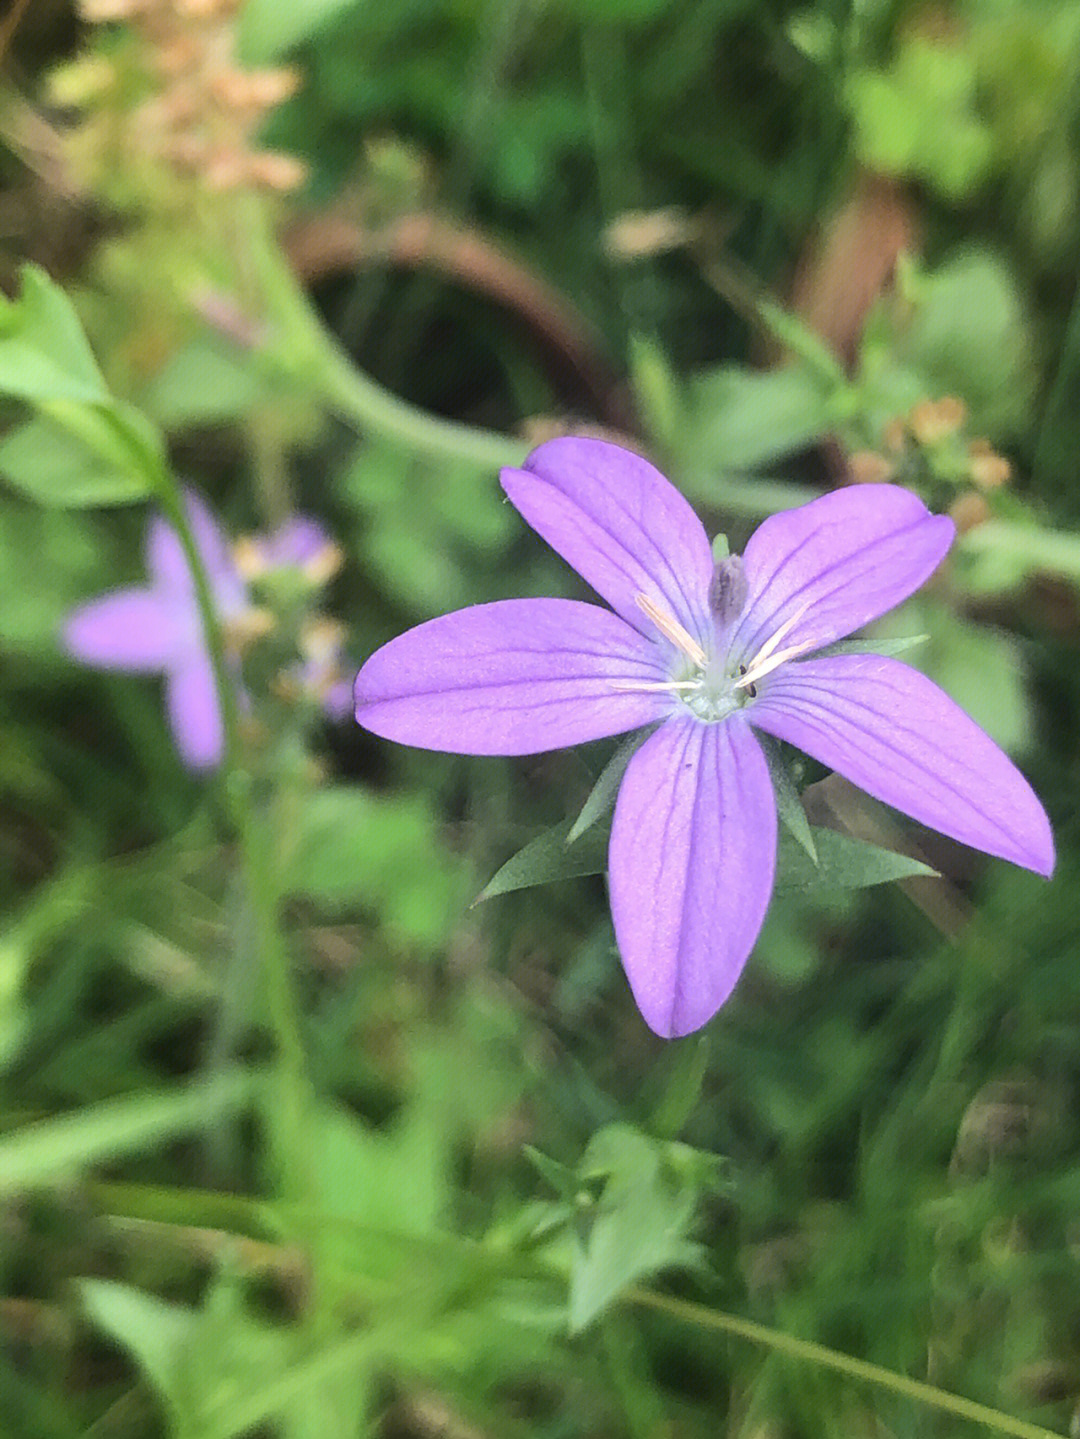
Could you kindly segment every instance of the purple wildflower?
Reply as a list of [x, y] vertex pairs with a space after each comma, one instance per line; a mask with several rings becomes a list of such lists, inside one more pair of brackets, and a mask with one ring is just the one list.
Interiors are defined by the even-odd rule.
[[[190, 767], [201, 770], [219, 764], [224, 746], [222, 718], [191, 572], [176, 534], [163, 518], [155, 515], [148, 529], [146, 561], [150, 584], [112, 591], [76, 610], [66, 622], [63, 639], [69, 652], [82, 662], [99, 668], [135, 672], [164, 672], [168, 718], [181, 756]], [[184, 498], [197, 547], [206, 568], [218, 617], [227, 625], [244, 614], [248, 604], [246, 588], [232, 558], [230, 549], [212, 514], [198, 496], [188, 490]]]
[[715, 564], [705, 530], [682, 495], [643, 458], [598, 440], [559, 439], [539, 447], [522, 468], [502, 471], [502, 487], [522, 515], [590, 584], [612, 609], [565, 599], [520, 599], [480, 605], [430, 620], [389, 643], [366, 661], [356, 682], [357, 719], [375, 734], [427, 749], [509, 755], [547, 751], [660, 723], [629, 762], [617, 799], [609, 848], [609, 886], [616, 938], [635, 998], [647, 1023], [661, 1036], [681, 1036], [702, 1026], [726, 1000], [760, 931], [773, 886], [778, 821], [768, 768], [755, 728], [796, 746], [887, 803], [955, 839], [1049, 876], [1055, 861], [1048, 817], [1024, 778], [1000, 749], [933, 682], [895, 659], [826, 648], [903, 601], [935, 571], [955, 536], [951, 521], [931, 515], [916, 495], [888, 484], [842, 489], [763, 522], [741, 556]]
[[237, 560], [242, 573], [250, 580], [260, 579], [268, 573], [290, 570], [299, 571], [310, 584], [318, 586], [326, 583], [340, 567], [341, 553], [320, 522], [306, 515], [294, 514], [269, 534], [247, 537], [237, 544]]
[[346, 630], [340, 623], [320, 615], [312, 618], [304, 627], [300, 636], [301, 661], [296, 673], [302, 689], [317, 698], [329, 720], [339, 721], [345, 718], [352, 706], [352, 685], [345, 675], [345, 663], [343, 651]]

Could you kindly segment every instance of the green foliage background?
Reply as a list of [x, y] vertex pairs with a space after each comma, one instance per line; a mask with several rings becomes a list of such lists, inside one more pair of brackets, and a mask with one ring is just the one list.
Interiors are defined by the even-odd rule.
[[[1074, 1433], [1080, 1412], [1080, 11], [1071, 0], [245, 0], [235, 19], [237, 52], [251, 67], [290, 63], [302, 82], [268, 117], [258, 140], [307, 162], [306, 184], [285, 201], [193, 177], [138, 142], [142, 101], [161, 83], [136, 24], [83, 22], [66, 4], [31, 5], [0, 42], [0, 1434], [178, 1439], [539, 1436], [539, 1439]], [[613, 944], [594, 832], [561, 844], [616, 746], [521, 761], [469, 760], [396, 749], [279, 698], [274, 647], [251, 656], [255, 698], [240, 802], [226, 783], [187, 774], [175, 754], [154, 680], [78, 668], [57, 639], [74, 605], [119, 584], [137, 583], [153, 474], [173, 471], [209, 497], [232, 535], [274, 524], [292, 504], [327, 525], [344, 557], [322, 603], [344, 623], [354, 663], [407, 625], [462, 604], [517, 594], [577, 594], [576, 582], [501, 501], [495, 473], [535, 436], [600, 424], [644, 446], [738, 549], [756, 520], [843, 478], [852, 455], [886, 465], [938, 509], [976, 501], [978, 522], [961, 536], [945, 574], [880, 629], [879, 640], [924, 633], [912, 656], [1018, 758], [1052, 813], [1061, 858], [1052, 884], [916, 834], [896, 817], [816, 784], [810, 819], [922, 857], [944, 877], [824, 885], [794, 859], [735, 997], [700, 1037], [665, 1044], [633, 1008]], [[904, 253], [894, 255], [843, 344], [811, 324], [841, 214], [864, 214], [841, 258], [841, 297], [854, 293], [886, 245], [863, 212], [844, 209], [877, 186], [906, 216]], [[479, 248], [396, 261], [388, 239], [410, 216], [432, 217]], [[939, 433], [920, 426], [918, 406], [955, 398], [963, 418]], [[1008, 458], [1011, 481], [980, 488], [973, 456]], [[267, 595], [284, 645], [296, 597]], [[344, 216], [354, 236], [344, 257], [326, 236]], [[303, 225], [322, 246], [320, 261], [298, 261]]]

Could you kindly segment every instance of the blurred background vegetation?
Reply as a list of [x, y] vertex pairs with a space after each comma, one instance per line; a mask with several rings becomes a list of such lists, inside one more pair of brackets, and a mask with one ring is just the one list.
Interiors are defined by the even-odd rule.
[[[637, 1017], [617, 961], [601, 879], [585, 877], [468, 906], [494, 871], [541, 828], [576, 814], [609, 753], [603, 745], [510, 763], [402, 751], [282, 697], [245, 717], [245, 766], [259, 788], [263, 871], [230, 830], [222, 784], [184, 770], [163, 720], [157, 681], [78, 668], [57, 638], [72, 606], [141, 576], [146, 506], [118, 505], [124, 485], [77, 436], [12, 398], [0, 416], [0, 1434], [70, 1436], [694, 1439], [974, 1434], [993, 1421], [1020, 1436], [1080, 1427], [1080, 927], [1077, 923], [1080, 519], [1080, 6], [1065, 0], [10, 0], [0, 23], [0, 287], [13, 296], [29, 260], [68, 290], [112, 392], [166, 434], [175, 471], [208, 498], [233, 536], [273, 526], [295, 507], [323, 521], [343, 559], [320, 602], [342, 623], [353, 663], [406, 626], [461, 604], [523, 593], [577, 594], [576, 581], [501, 501], [495, 472], [543, 436], [601, 432], [646, 450], [738, 549], [758, 518], [840, 483], [893, 477], [955, 517], [962, 534], [945, 570], [881, 632], [929, 636], [913, 656], [1019, 760], [1052, 812], [1061, 862], [1051, 885], [922, 833], [816, 772], [804, 798], [815, 821], [929, 860], [943, 876], [861, 893], [780, 895], [736, 995], [702, 1037], [664, 1045]], [[998, 1410], [981, 1418], [889, 1381], [891, 1373]], [[880, 1368], [845, 1373], [844, 1354]]]

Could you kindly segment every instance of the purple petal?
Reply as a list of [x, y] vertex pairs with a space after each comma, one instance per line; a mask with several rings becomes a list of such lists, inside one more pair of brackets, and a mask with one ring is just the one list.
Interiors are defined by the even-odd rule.
[[1048, 876], [1054, 868], [1054, 843], [1047, 815], [1025, 778], [993, 741], [937, 686], [916, 670], [894, 659], [871, 655], [840, 655], [787, 664], [761, 685], [761, 696], [747, 713], [752, 723], [815, 757], [875, 797], [927, 825], [966, 844]]
[[[194, 491], [185, 488], [184, 499], [196, 546], [207, 572], [213, 594], [221, 614], [227, 617], [240, 611], [246, 602], [246, 588], [237, 570], [227, 539], [207, 505]], [[192, 594], [193, 583], [189, 565], [178, 537], [170, 524], [161, 515], [155, 515], [150, 522], [147, 539], [147, 567], [156, 585], [163, 590], [179, 594]]]
[[743, 554], [749, 591], [745, 612], [733, 638], [732, 652], [747, 660], [805, 605], [808, 609], [783, 636], [783, 648], [817, 648], [842, 637], [889, 611], [915, 591], [940, 564], [953, 540], [956, 528], [946, 516], [933, 516], [917, 496], [897, 486], [880, 484], [848, 487], [823, 496], [803, 506], [771, 516], [752, 535]]
[[167, 668], [192, 641], [194, 617], [188, 605], [172, 603], [166, 594], [142, 588], [115, 590], [75, 610], [68, 618], [63, 633], [63, 642], [68, 652], [83, 663], [105, 669], [151, 672]]
[[333, 682], [323, 694], [322, 702], [323, 710], [330, 719], [335, 721], [344, 719], [351, 711], [353, 703], [353, 686], [346, 679]]
[[609, 887], [617, 942], [638, 1007], [649, 1026], [664, 1038], [685, 1035], [703, 1026], [727, 999], [758, 936], [771, 895], [775, 868], [777, 817], [769, 771], [762, 750], [741, 717], [709, 725], [682, 716], [662, 726], [631, 759], [616, 804], [609, 854]]
[[181, 758], [193, 769], [208, 769], [220, 763], [224, 752], [224, 731], [212, 667], [208, 655], [202, 651], [193, 651], [184, 662], [169, 673], [166, 683], [166, 702], [170, 723]]
[[641, 457], [612, 444], [592, 439], [561, 438], [542, 445], [530, 455], [523, 469], [503, 469], [500, 479], [505, 492], [529, 524], [633, 627], [654, 640], [656, 631], [637, 606], [635, 596], [642, 593], [663, 607], [702, 644], [710, 633], [707, 598], [714, 565], [710, 545], [702, 524], [684, 497], [658, 470]]
[[257, 540], [259, 556], [267, 568], [301, 568], [320, 556], [331, 543], [327, 532], [319, 522], [310, 517], [297, 514], [289, 518], [270, 534]]
[[355, 693], [357, 722], [380, 736], [423, 748], [470, 754], [536, 754], [637, 728], [663, 717], [673, 708], [671, 694], [620, 688], [624, 684], [666, 680], [651, 645], [610, 611], [578, 601], [544, 598], [502, 601], [468, 608], [428, 621], [393, 640], [368, 659], [357, 677]]

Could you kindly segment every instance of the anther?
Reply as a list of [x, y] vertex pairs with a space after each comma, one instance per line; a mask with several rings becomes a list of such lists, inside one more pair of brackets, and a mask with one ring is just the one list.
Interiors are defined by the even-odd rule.
[[635, 597], [635, 603], [665, 637], [700, 669], [704, 669], [708, 662], [708, 657], [702, 648], [680, 623], [644, 593], [637, 593]]

